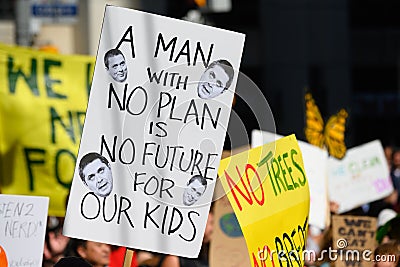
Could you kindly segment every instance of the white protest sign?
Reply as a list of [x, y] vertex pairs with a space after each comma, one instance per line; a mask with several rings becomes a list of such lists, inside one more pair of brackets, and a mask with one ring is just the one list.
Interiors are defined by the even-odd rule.
[[87, 112], [66, 214], [64, 235], [129, 247], [195, 258], [199, 253], [213, 192], [232, 104], [244, 42], [244, 35], [211, 27], [119, 7], [107, 6], [105, 13]]
[[341, 161], [331, 157], [328, 160], [328, 174], [329, 194], [330, 200], [339, 203], [339, 208], [338, 213], [343, 213], [367, 203], [386, 197], [393, 191], [393, 186], [391, 180], [389, 171], [383, 148], [379, 140], [373, 141], [347, 150], [345, 157]]
[[[38, 267], [42, 266], [43, 251], [46, 228], [49, 199], [48, 197], [9, 195], [0, 194], [0, 266], [23, 266]], [[4, 265], [4, 259], [8, 264]]]
[[[327, 224], [327, 216], [329, 212], [327, 188], [327, 161], [328, 155], [326, 151], [302, 141], [298, 140], [299, 147], [302, 153], [304, 166], [309, 183], [310, 197], [310, 201], [309, 224], [317, 227], [321, 229], [325, 228]], [[272, 142], [283, 137], [282, 135], [275, 134], [270, 132], [258, 130], [252, 130], [252, 148], [271, 142]]]

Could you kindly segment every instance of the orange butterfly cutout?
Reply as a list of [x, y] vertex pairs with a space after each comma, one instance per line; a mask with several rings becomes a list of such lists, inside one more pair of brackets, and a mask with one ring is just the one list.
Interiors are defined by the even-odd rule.
[[347, 149], [344, 141], [345, 137], [345, 125], [348, 114], [343, 108], [336, 114], [330, 117], [325, 125], [318, 107], [315, 103], [315, 101], [310, 93], [306, 93], [305, 97], [306, 115], [306, 120], [305, 135], [306, 139], [309, 143], [322, 148], [326, 148], [329, 154], [335, 158], [342, 159], [345, 155]]

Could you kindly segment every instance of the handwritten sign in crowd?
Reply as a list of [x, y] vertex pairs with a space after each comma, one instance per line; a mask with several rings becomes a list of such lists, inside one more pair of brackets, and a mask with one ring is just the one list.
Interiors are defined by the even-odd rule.
[[64, 231], [64, 235], [135, 248], [196, 258], [199, 253], [213, 192], [231, 108], [245, 35], [207, 26], [172, 19], [129, 9], [107, 6], [105, 13], [85, 122], [67, 210]]
[[44, 243], [47, 221], [47, 214], [49, 198], [45, 197], [6, 195], [0, 194], [0, 242], [1, 266], [25, 266], [40, 267], [42, 263]]
[[70, 187], [84, 121], [94, 63], [94, 57], [76, 55], [72, 56], [41, 52], [31, 49], [0, 44], [0, 171], [0, 186], [2, 193], [11, 194], [50, 196], [49, 215], [56, 216], [65, 216], [66, 197]]
[[249, 256], [252, 266], [265, 266], [294, 265], [303, 266], [303, 260], [301, 256], [305, 248], [308, 228], [308, 219], [310, 199], [309, 188], [301, 152], [294, 134], [265, 145], [257, 147], [226, 159], [222, 160], [218, 173], [221, 182], [227, 194], [229, 200], [239, 222], [244, 236], [246, 240]]
[[335, 256], [335, 267], [345, 267], [349, 266], [358, 267], [366, 267], [374, 265], [373, 257], [374, 257], [373, 253], [377, 244], [375, 239], [377, 226], [377, 219], [373, 217], [362, 216], [336, 215], [332, 217], [332, 229], [333, 249], [336, 250]]
[[333, 158], [328, 158], [328, 183], [330, 200], [339, 204], [339, 213], [345, 212], [362, 205], [388, 196], [393, 191], [393, 187], [390, 176], [388, 165], [386, 160], [381, 142], [376, 140], [348, 150], [345, 157], [340, 161]]

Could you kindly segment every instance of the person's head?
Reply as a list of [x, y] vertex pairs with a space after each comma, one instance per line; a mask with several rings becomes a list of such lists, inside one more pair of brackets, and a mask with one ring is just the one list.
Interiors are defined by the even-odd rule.
[[398, 241], [394, 240], [380, 244], [374, 251], [374, 256], [375, 262], [374, 267], [394, 267], [398, 266], [400, 253], [400, 245]]
[[108, 266], [110, 262], [111, 245], [87, 240], [75, 239], [75, 238], [70, 240], [69, 248], [70, 252], [69, 254], [73, 256], [81, 257], [87, 261], [95, 267], [101, 267]]
[[107, 159], [101, 155], [95, 152], [91, 152], [82, 157], [79, 166], [79, 174], [84, 184], [92, 191], [99, 196], [104, 197], [108, 196], [111, 192], [113, 188], [113, 179], [110, 165]]
[[221, 94], [227, 90], [230, 86], [232, 82], [234, 74], [234, 71], [231, 63], [226, 60], [221, 59], [213, 62], [209, 65], [202, 75], [198, 84], [197, 90], [199, 98], [206, 99], [213, 98]]
[[127, 78], [127, 72], [128, 72], [126, 63], [125, 58], [121, 51], [117, 49], [112, 49], [108, 51], [107, 51], [105, 55], [104, 56], [104, 61], [105, 67], [106, 69], [114, 80], [118, 82], [124, 82]]
[[68, 243], [70, 238], [62, 234], [64, 219], [63, 217], [48, 216], [47, 221], [44, 246], [43, 255], [43, 260], [46, 265], [54, 265], [55, 262], [64, 256], [64, 251]]
[[204, 193], [206, 189], [207, 185], [207, 181], [203, 176], [199, 175], [195, 175], [190, 179], [189, 180], [183, 194], [183, 204], [187, 206], [193, 205]]

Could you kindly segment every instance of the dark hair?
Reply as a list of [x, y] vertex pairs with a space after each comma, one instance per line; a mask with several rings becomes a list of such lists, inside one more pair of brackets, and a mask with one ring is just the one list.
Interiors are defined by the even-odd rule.
[[78, 252], [78, 248], [81, 247], [86, 248], [87, 240], [80, 239], [76, 238], [70, 238], [67, 244], [66, 248], [64, 252], [65, 256], [70, 257], [68, 256], [81, 257]]
[[118, 49], [112, 48], [114, 49], [111, 49], [105, 53], [104, 58], [104, 63], [107, 68], [109, 67], [109, 58], [114, 56], [121, 55], [122, 55], [124, 59], [125, 59], [125, 58], [122, 52]]
[[196, 180], [198, 180], [201, 184], [205, 186], [206, 189], [207, 185], [207, 181], [203, 176], [199, 175], [194, 175], [194, 176], [190, 178], [187, 184], [188, 185], [195, 181]]
[[92, 265], [81, 257], [69, 256], [70, 257], [65, 257], [60, 259], [54, 266], [55, 267], [90, 267], [94, 266]]
[[218, 65], [223, 68], [224, 72], [225, 71], [229, 78], [226, 85], [224, 89], [224, 91], [228, 89], [230, 86], [232, 82], [234, 74], [234, 70], [233, 67], [230, 62], [224, 59], [220, 59], [220, 60], [213, 61], [207, 68], [208, 69], [216, 65]]
[[103, 156], [98, 153], [94, 152], [92, 152], [83, 156], [79, 164], [79, 174], [83, 182], [86, 184], [86, 182], [84, 178], [83, 169], [90, 163], [97, 159], [101, 159], [99, 160], [104, 163], [110, 168], [108, 160]]

